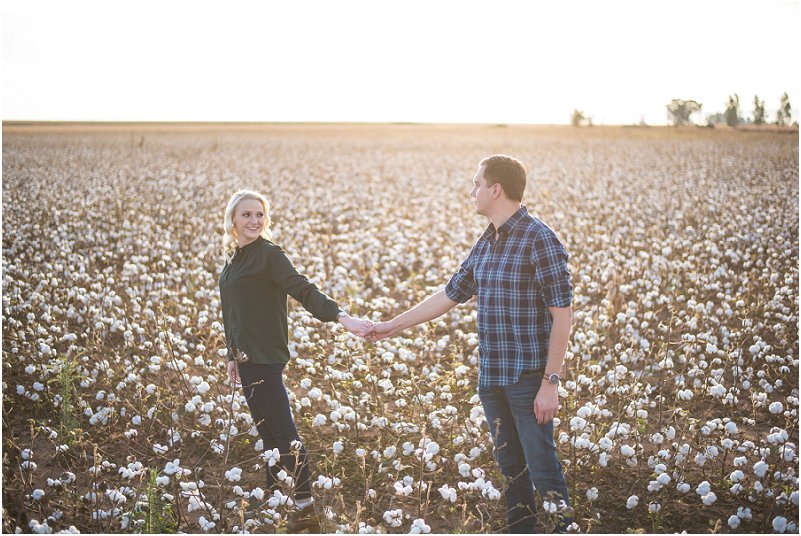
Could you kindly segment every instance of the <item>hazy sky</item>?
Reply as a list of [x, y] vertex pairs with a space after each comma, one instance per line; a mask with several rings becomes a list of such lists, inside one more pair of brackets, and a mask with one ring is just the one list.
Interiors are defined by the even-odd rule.
[[724, 110], [728, 94], [739, 93], [744, 115], [750, 116], [755, 93], [765, 100], [772, 120], [781, 94], [787, 90], [796, 111], [799, 103], [799, 2], [778, 0], [494, 1], [253, 1], [4, 0], [2, 6], [2, 118], [23, 120], [300, 121], [388, 121], [530, 123], [567, 123], [574, 108], [582, 109], [598, 123], [666, 123], [665, 105], [673, 98], [695, 99], [703, 104], [703, 115]]

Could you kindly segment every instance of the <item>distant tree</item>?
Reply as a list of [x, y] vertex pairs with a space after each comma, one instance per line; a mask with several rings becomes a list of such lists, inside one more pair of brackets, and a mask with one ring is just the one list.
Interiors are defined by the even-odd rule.
[[766, 122], [766, 118], [765, 103], [763, 99], [761, 102], [757, 95], [755, 95], [754, 100], [753, 123], [756, 125], [761, 125]]
[[583, 126], [587, 120], [583, 112], [577, 109], [574, 109], [571, 115], [571, 125], [575, 127]]
[[730, 95], [724, 115], [727, 125], [731, 127], [736, 127], [741, 122], [739, 97], [735, 92], [734, 96]]
[[725, 119], [722, 113], [717, 112], [707, 116], [707, 127], [713, 127], [716, 125], [725, 123]]
[[693, 113], [700, 112], [703, 105], [693, 100], [673, 99], [670, 104], [667, 105], [667, 109], [669, 117], [675, 126], [680, 126], [690, 124], [690, 117]]
[[776, 124], [783, 126], [791, 123], [792, 117], [792, 110], [788, 94], [785, 92], [780, 99], [780, 104], [779, 109], [777, 112], [777, 119]]

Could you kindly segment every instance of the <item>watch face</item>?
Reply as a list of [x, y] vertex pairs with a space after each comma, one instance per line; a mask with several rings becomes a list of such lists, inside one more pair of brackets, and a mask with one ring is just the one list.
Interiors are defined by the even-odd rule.
[[560, 377], [556, 374], [551, 374], [548, 379], [549, 379], [549, 382], [555, 385], [558, 385], [560, 381]]

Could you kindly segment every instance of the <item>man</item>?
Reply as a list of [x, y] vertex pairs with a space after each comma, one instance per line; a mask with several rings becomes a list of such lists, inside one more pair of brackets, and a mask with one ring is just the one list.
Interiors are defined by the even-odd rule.
[[[553, 421], [558, 409], [558, 388], [572, 323], [572, 287], [567, 264], [568, 254], [552, 229], [530, 215], [521, 203], [526, 184], [526, 169], [519, 160], [503, 155], [495, 155], [481, 161], [474, 178], [471, 196], [475, 201], [476, 213], [489, 218], [490, 224], [445, 288], [388, 322], [375, 324], [367, 338], [377, 340], [392, 336], [404, 329], [436, 318], [477, 294], [479, 349], [479, 394], [495, 445], [495, 457], [508, 482], [506, 493], [509, 530], [514, 533], [535, 533], [536, 507], [532, 486], [546, 499], [569, 506], [567, 487], [553, 440]], [[564, 514], [557, 528], [562, 532], [573, 520]]]

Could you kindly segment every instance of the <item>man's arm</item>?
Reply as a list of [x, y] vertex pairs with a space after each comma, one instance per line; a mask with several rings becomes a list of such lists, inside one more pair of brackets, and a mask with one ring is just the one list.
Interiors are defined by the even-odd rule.
[[534, 413], [539, 423], [544, 424], [550, 421], [555, 417], [558, 410], [558, 386], [552, 384], [548, 381], [548, 377], [555, 373], [562, 376], [562, 370], [567, 349], [572, 326], [572, 307], [548, 307], [549, 311], [552, 316], [553, 321], [549, 338], [548, 356], [542, 383], [534, 403]]
[[458, 303], [447, 297], [444, 289], [430, 296], [417, 305], [387, 322], [379, 322], [374, 325], [367, 336], [369, 340], [375, 341], [390, 337], [405, 329], [435, 319], [455, 307]]

